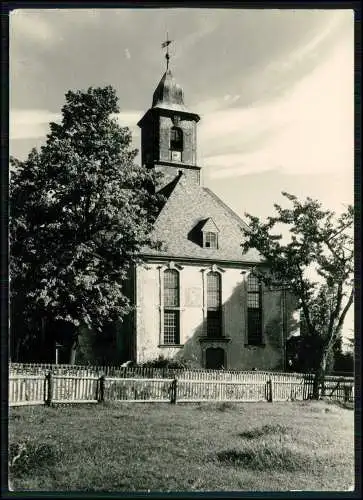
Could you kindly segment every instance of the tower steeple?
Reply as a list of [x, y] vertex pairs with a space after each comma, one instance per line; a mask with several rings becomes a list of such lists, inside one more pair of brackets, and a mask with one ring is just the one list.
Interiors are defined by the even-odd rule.
[[[197, 125], [200, 119], [199, 115], [189, 110], [184, 103], [184, 96], [182, 88], [175, 80], [169, 66], [169, 50], [166, 51], [167, 68], [153, 94], [152, 105], [137, 125], [141, 128], [141, 151], [142, 163], [151, 168], [163, 171], [164, 177], [160, 188], [172, 181], [182, 172], [190, 182], [200, 183], [200, 168], [197, 164], [197, 143], [196, 139]], [[171, 42], [168, 38], [161, 46], [167, 48]]]
[[181, 87], [175, 80], [170, 69], [168, 69], [164, 74], [153, 94], [152, 107], [162, 107], [179, 111], [188, 111], [184, 104], [184, 98], [183, 91]]
[[166, 48], [166, 52], [165, 56], [166, 60], [166, 70], [170, 69], [169, 68], [169, 62], [170, 58], [169, 49], [169, 45], [174, 41], [168, 39], [168, 33], [167, 31], [166, 39], [163, 43], [162, 41], [162, 48]]

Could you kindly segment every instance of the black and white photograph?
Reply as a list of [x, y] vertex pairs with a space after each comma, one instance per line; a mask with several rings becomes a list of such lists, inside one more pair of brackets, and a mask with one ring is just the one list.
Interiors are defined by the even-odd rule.
[[61, 8], [48, 2], [47, 7], [13, 8], [9, 13], [9, 243], [8, 437], [8, 492], [68, 493], [169, 494], [281, 492], [356, 492], [355, 451], [355, 350], [354, 248], [354, 82], [354, 45], [355, 11], [350, 8], [232, 8], [152, 6]]

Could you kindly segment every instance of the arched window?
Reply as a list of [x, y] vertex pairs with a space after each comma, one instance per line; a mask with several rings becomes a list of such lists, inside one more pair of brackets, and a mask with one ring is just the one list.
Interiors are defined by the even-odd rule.
[[207, 276], [207, 336], [213, 338], [222, 337], [222, 319], [221, 296], [221, 275], [217, 272], [210, 272]]
[[179, 283], [179, 272], [173, 269], [168, 269], [164, 271], [164, 335], [163, 344], [180, 344], [180, 312]]
[[247, 304], [248, 326], [247, 324], [248, 332], [248, 344], [253, 345], [258, 345], [262, 343], [262, 290], [260, 281], [256, 276], [250, 273], [248, 277], [247, 286]]
[[173, 151], [183, 151], [183, 133], [181, 129], [182, 128], [176, 127], [175, 126], [171, 128], [170, 135], [170, 149]]

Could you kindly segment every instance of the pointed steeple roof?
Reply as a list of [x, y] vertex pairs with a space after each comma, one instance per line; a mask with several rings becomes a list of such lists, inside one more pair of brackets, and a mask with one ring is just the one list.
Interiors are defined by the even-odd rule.
[[156, 106], [159, 104], [175, 104], [179, 105], [184, 106], [184, 102], [183, 91], [181, 87], [175, 80], [170, 69], [168, 69], [164, 74], [159, 83], [153, 95], [153, 99], [152, 106]]
[[166, 109], [174, 111], [182, 111], [190, 113], [189, 109], [185, 106], [184, 101], [183, 89], [176, 81], [170, 69], [167, 69], [160, 81], [154, 92], [153, 97], [152, 104], [152, 108], [159, 108]]

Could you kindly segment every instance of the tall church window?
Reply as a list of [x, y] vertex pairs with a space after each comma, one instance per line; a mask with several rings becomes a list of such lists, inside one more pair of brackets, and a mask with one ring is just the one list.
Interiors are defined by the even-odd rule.
[[248, 277], [247, 288], [247, 312], [248, 344], [253, 345], [257, 345], [262, 344], [262, 289], [261, 284], [257, 276], [256, 276], [251, 273]]
[[169, 269], [164, 272], [164, 335], [163, 344], [180, 344], [180, 313], [179, 306], [180, 308], [179, 287], [179, 274], [177, 270]]
[[207, 336], [212, 338], [221, 337], [222, 335], [222, 318], [221, 295], [221, 275], [217, 272], [210, 272], [207, 276]]
[[170, 149], [173, 151], [183, 151], [183, 133], [181, 128], [175, 126], [171, 128], [170, 135]]

